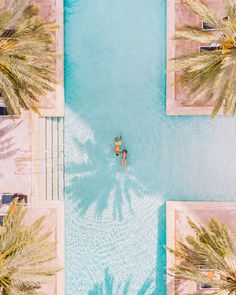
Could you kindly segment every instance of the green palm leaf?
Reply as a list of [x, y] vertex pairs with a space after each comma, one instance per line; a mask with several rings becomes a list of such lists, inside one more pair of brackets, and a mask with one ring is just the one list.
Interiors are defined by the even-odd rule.
[[236, 17], [236, 7], [235, 3], [231, 0], [224, 0], [224, 4], [226, 12], [226, 15], [229, 17], [231, 21], [235, 21]]
[[216, 116], [221, 109], [226, 114], [230, 114], [234, 115], [236, 112], [236, 88], [235, 84], [236, 74], [235, 75], [236, 67], [236, 4], [231, 0], [223, 0], [228, 19], [222, 19], [204, 0], [186, 0], [186, 2], [193, 11], [203, 21], [214, 27], [219, 32], [204, 32], [199, 28], [188, 26], [183, 27], [178, 29], [176, 33], [176, 39], [189, 40], [193, 40], [205, 45], [218, 44], [218, 49], [210, 51], [202, 51], [179, 56], [174, 59], [175, 66], [174, 69], [178, 74], [177, 82], [181, 82], [183, 86], [189, 90], [188, 97], [189, 101], [193, 102], [203, 106], [211, 102], [214, 106], [212, 116]]
[[[177, 278], [179, 278], [192, 281], [210, 286], [217, 289], [217, 292], [211, 294], [235, 294], [236, 290], [236, 248], [230, 232], [227, 226], [213, 217], [207, 226], [199, 225], [195, 224], [192, 220], [188, 219], [189, 224], [195, 232], [195, 235], [189, 236], [183, 241], [177, 241], [177, 249], [167, 249], [178, 258], [177, 264], [169, 271]], [[213, 273], [218, 276], [212, 277], [211, 278], [205, 269], [211, 269]]]
[[[8, 11], [2, 10], [0, 14], [0, 95], [4, 100], [10, 114], [20, 114], [22, 109], [31, 110], [37, 112], [40, 104], [40, 98], [46, 96], [48, 92], [54, 91], [56, 82], [55, 73], [55, 60], [56, 56], [54, 31], [58, 28], [56, 25], [43, 22], [40, 17], [40, 12], [38, 7], [29, 4], [28, 0], [14, 0]], [[2, 7], [0, 1], [0, 9]]]
[[213, 26], [217, 29], [219, 29], [224, 28], [225, 24], [225, 23], [219, 15], [212, 9], [210, 7], [205, 1], [201, 0], [187, 0], [186, 3], [192, 8], [193, 12], [197, 14], [201, 19], [205, 21], [209, 24]]
[[48, 267], [48, 262], [55, 259], [56, 243], [48, 241], [51, 233], [43, 231], [44, 226], [45, 216], [38, 219], [32, 224], [28, 226], [23, 225], [23, 221], [27, 210], [23, 204], [18, 204], [15, 202], [11, 204], [6, 216], [4, 218], [4, 222], [2, 227], [0, 227], [0, 288], [2, 288], [2, 294], [41, 294], [40, 289], [42, 285], [48, 282], [51, 277], [55, 275], [59, 268], [55, 267]]

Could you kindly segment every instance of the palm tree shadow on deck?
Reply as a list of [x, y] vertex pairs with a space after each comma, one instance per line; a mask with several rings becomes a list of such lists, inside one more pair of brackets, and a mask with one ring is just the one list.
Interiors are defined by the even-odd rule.
[[[130, 279], [126, 280], [124, 283], [120, 282], [116, 282], [114, 277], [109, 273], [109, 269], [107, 267], [104, 272], [104, 281], [99, 283], [95, 283], [92, 288], [92, 289], [88, 291], [88, 295], [129, 295], [131, 291], [130, 291], [132, 280]], [[152, 294], [154, 280], [152, 276], [152, 274], [150, 274], [144, 282], [138, 289], [136, 293], [136, 295], [154, 294], [153, 292]]]
[[14, 134], [12, 137], [9, 133], [19, 126], [21, 124], [21, 120], [20, 120], [16, 123], [12, 121], [13, 122], [10, 122], [6, 125], [4, 125], [4, 122], [10, 120], [7, 118], [1, 118], [0, 125], [0, 136], [1, 140], [0, 141], [0, 160], [6, 159], [16, 154], [19, 150], [19, 149], [15, 147], [14, 138]]

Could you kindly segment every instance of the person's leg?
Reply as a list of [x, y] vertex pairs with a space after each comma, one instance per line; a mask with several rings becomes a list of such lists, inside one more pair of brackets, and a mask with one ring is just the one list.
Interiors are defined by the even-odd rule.
[[119, 171], [121, 171], [123, 164], [123, 160], [121, 160], [120, 165]]

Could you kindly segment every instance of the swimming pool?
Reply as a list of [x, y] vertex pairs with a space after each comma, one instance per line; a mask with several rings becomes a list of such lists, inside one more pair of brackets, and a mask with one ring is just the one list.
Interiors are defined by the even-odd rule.
[[[208, 117], [165, 117], [165, 39], [166, 1], [120, 0], [65, 0], [65, 75], [66, 97], [65, 133], [66, 195], [66, 295], [89, 294], [165, 294], [165, 252], [163, 246], [165, 242], [165, 200], [233, 200], [236, 195], [236, 186], [234, 182], [236, 178], [236, 118], [218, 118], [213, 121]], [[124, 138], [124, 144], [128, 151], [128, 171], [118, 172], [119, 161], [114, 155], [110, 147], [114, 137], [121, 133]]]

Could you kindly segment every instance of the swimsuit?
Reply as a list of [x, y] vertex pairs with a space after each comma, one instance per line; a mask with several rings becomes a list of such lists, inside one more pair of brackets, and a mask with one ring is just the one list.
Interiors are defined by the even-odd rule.
[[125, 161], [127, 158], [127, 154], [122, 154], [122, 161]]

